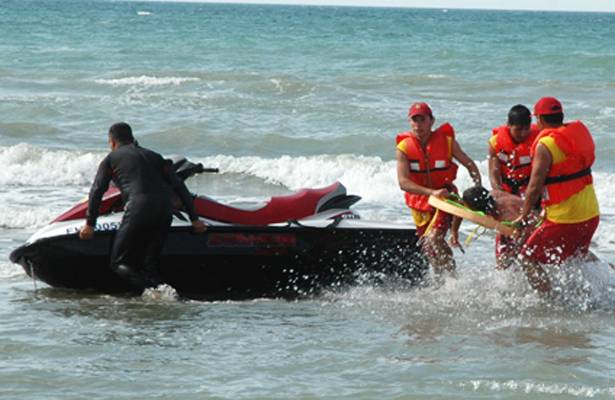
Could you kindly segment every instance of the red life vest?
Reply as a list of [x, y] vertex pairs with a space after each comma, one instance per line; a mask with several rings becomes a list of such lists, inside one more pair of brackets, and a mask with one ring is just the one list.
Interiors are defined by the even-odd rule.
[[[455, 136], [453, 127], [449, 124], [445, 123], [430, 134], [424, 151], [419, 140], [412, 132], [403, 132], [397, 136], [397, 144], [406, 140], [406, 155], [409, 165], [409, 178], [414, 182], [422, 186], [435, 189], [450, 187], [456, 177], [458, 166], [452, 161], [452, 148]], [[411, 208], [420, 211], [433, 211], [432, 207], [428, 205], [428, 195], [411, 194], [406, 192], [405, 196], [406, 204]]]
[[496, 138], [495, 143], [494, 150], [500, 163], [500, 171], [502, 182], [502, 187], [504, 191], [514, 194], [524, 193], [530, 178], [531, 170], [531, 150], [533, 142], [540, 132], [535, 124], [530, 126], [530, 134], [525, 141], [518, 143], [513, 139], [510, 133], [510, 129], [507, 124], [493, 129], [493, 134]]
[[560, 203], [582, 190], [588, 185], [593, 183], [591, 172], [591, 166], [595, 159], [595, 146], [591, 134], [585, 125], [578, 120], [564, 125], [558, 128], [543, 129], [536, 139], [532, 148], [532, 156], [534, 155], [540, 139], [544, 137], [551, 137], [560, 150], [565, 154], [565, 159], [557, 163], [553, 163], [545, 181], [545, 188], [542, 197], [543, 206], [547, 206]]

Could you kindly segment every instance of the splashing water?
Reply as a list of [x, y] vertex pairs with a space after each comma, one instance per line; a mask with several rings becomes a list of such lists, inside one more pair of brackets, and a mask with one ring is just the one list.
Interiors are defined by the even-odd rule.
[[171, 286], [167, 284], [161, 284], [154, 288], [146, 288], [143, 292], [141, 296], [145, 301], [162, 302], [174, 302], [178, 300], [179, 296], [176, 290]]

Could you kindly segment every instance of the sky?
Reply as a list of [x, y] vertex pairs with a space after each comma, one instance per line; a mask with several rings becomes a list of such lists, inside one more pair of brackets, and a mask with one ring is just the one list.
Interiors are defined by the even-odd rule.
[[570, 11], [584, 11], [615, 12], [615, 0], [492, 0], [371, 0], [210, 0], [180, 0], [188, 2], [240, 3], [281, 4], [337, 5], [356, 6], [408, 7], [443, 8], [500, 9], [531, 10]]

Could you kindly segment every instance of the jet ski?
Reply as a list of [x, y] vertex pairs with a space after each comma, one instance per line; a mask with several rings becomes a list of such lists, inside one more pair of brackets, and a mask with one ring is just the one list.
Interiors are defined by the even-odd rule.
[[[427, 264], [420, 250], [414, 228], [408, 225], [362, 220], [350, 207], [361, 198], [348, 194], [341, 183], [337, 182], [324, 188], [300, 190], [292, 194], [272, 197], [267, 203], [244, 207], [233, 207], [202, 195], [193, 195], [196, 212], [209, 226], [204, 234], [193, 234], [188, 216], [179, 209], [175, 210], [168, 237], [159, 260], [159, 273], [163, 281], [173, 287], [182, 297], [207, 300], [270, 297], [293, 298], [315, 294], [326, 288], [333, 289], [369, 280], [376, 282], [395, 280], [411, 285], [421, 282], [427, 270]], [[118, 188], [110, 187], [103, 197], [93, 240], [80, 240], [77, 234], [85, 222], [87, 200], [79, 203], [31, 236], [28, 241], [10, 254], [11, 261], [21, 265], [29, 276], [53, 286], [106, 293], [130, 292], [131, 287], [109, 268], [109, 254], [114, 235], [122, 220], [123, 204]], [[191, 162], [181, 156], [171, 160], [177, 173], [184, 180], [198, 173], [216, 171]]]

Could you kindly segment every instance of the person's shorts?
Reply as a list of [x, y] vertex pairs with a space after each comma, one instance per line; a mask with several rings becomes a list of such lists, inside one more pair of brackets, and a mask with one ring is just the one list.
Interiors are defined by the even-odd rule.
[[568, 224], [563, 224], [545, 220], [530, 236], [525, 243], [521, 251], [523, 257], [532, 261], [544, 264], [560, 264], [568, 259], [572, 257], [583, 256], [588, 253], [591, 240], [599, 224], [599, 215], [589, 220], [580, 223]]
[[452, 215], [436, 209], [434, 212], [424, 212], [411, 209], [413, 218], [417, 228], [416, 229], [417, 235], [420, 237], [424, 236], [426, 233], [434, 231], [444, 234], [447, 232], [451, 225]]

